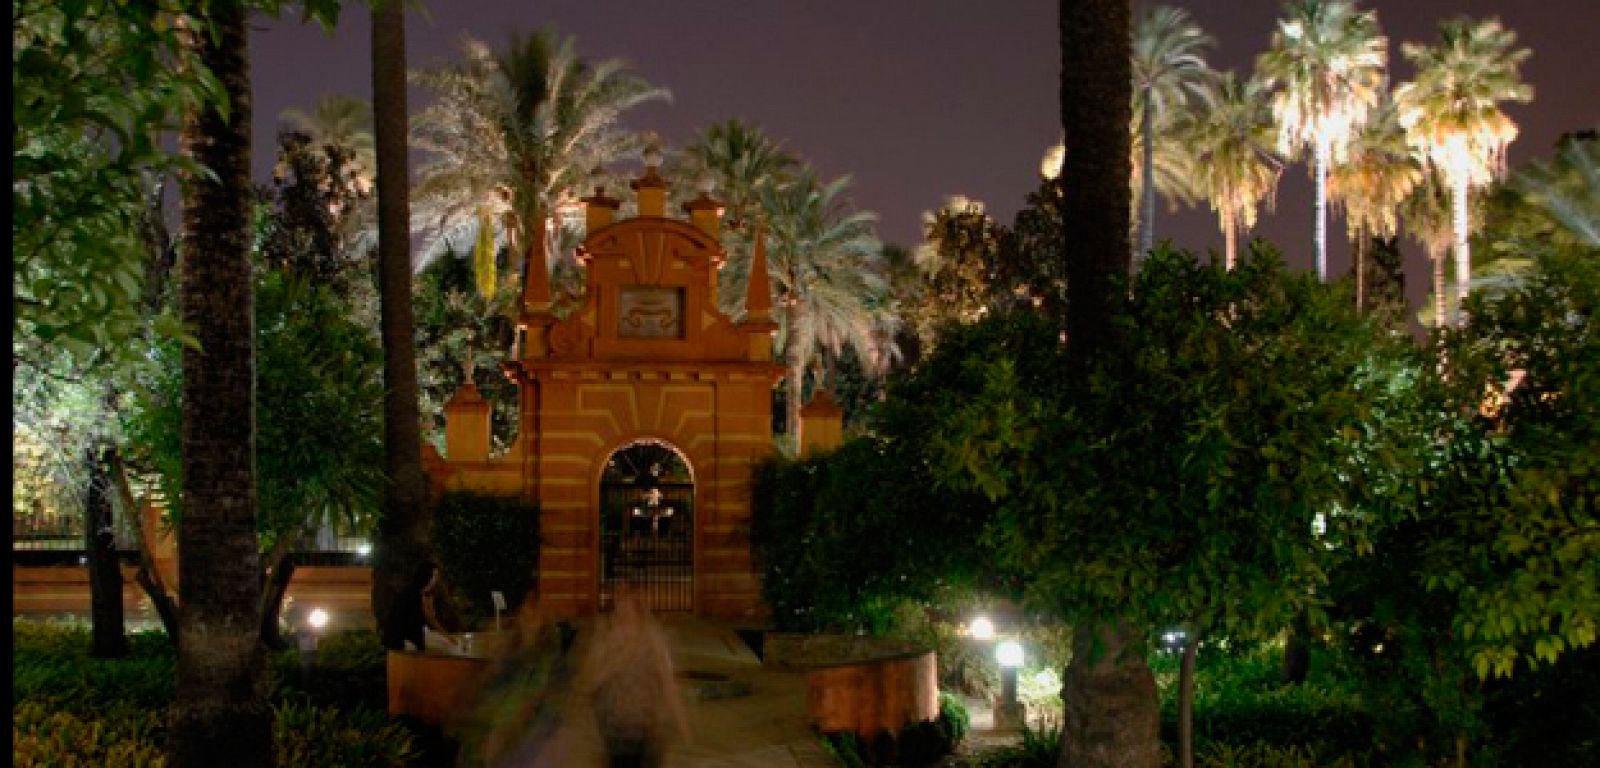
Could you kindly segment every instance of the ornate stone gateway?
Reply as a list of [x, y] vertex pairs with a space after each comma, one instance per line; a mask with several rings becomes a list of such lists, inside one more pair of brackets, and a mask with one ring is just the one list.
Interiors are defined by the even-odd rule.
[[[772, 357], [771, 297], [764, 251], [759, 244], [752, 256], [744, 318], [736, 322], [718, 308], [715, 284], [726, 255], [719, 241], [720, 204], [705, 195], [686, 205], [688, 222], [665, 216], [666, 183], [652, 166], [633, 185], [640, 215], [613, 222], [620, 203], [599, 190], [584, 200], [588, 235], [577, 253], [587, 272], [583, 304], [559, 319], [553, 311], [544, 237], [532, 237], [524, 287], [518, 347], [503, 369], [520, 387], [519, 437], [506, 455], [491, 458], [488, 451], [488, 406], [470, 385], [446, 406], [447, 460], [434, 457], [428, 465], [437, 485], [523, 495], [541, 506], [541, 555], [535, 592], [542, 608], [556, 615], [584, 614], [608, 608], [619, 585], [642, 587], [658, 608], [729, 617], [750, 616], [764, 611], [749, 541], [752, 466], [772, 453], [772, 389], [783, 373]], [[664, 450], [680, 460], [693, 482], [646, 482], [619, 465], [638, 458], [644, 447]]]

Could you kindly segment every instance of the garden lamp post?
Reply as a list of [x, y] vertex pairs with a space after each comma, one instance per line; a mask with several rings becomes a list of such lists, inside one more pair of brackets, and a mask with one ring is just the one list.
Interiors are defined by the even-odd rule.
[[994, 727], [998, 730], [1013, 730], [1022, 728], [1025, 724], [1025, 712], [1018, 698], [1018, 673], [1025, 660], [1022, 645], [1014, 640], [1006, 640], [999, 643], [996, 647], [995, 655], [1001, 671], [1001, 693], [994, 706], [993, 715]]

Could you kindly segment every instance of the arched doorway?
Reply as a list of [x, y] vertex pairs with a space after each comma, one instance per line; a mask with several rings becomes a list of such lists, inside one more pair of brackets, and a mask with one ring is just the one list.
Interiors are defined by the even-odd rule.
[[614, 608], [617, 596], [624, 590], [643, 596], [656, 611], [692, 611], [694, 607], [694, 481], [691, 467], [682, 453], [663, 441], [639, 440], [619, 448], [608, 458], [602, 473], [599, 492], [600, 531], [599, 606], [602, 611]]

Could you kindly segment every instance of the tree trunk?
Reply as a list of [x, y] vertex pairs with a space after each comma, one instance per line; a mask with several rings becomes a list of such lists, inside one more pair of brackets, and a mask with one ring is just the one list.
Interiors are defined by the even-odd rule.
[[1235, 268], [1237, 261], [1237, 224], [1232, 216], [1228, 216], [1225, 220], [1223, 230], [1225, 241], [1225, 269], [1230, 272]]
[[802, 312], [798, 300], [792, 295], [787, 298], [785, 309], [787, 328], [785, 339], [784, 359], [786, 374], [787, 395], [785, 400], [786, 430], [793, 439], [795, 455], [799, 456], [801, 449], [801, 434], [803, 427], [801, 420], [801, 410], [803, 406], [804, 363], [799, 354], [799, 344], [797, 339]]
[[1319, 281], [1326, 282], [1328, 273], [1326, 248], [1327, 238], [1326, 214], [1327, 204], [1327, 175], [1331, 152], [1327, 139], [1319, 138], [1316, 144], [1314, 163], [1315, 185], [1315, 200], [1314, 255], [1317, 274]]
[[139, 548], [140, 562], [134, 578], [151, 600], [170, 640], [176, 647], [180, 637], [177, 605], [162, 579], [150, 546], [150, 537], [154, 533], [145, 530], [142, 515], [128, 483], [126, 469], [119, 451], [114, 451], [109, 461], [111, 479], [116, 490], [119, 502], [134, 527]]
[[214, 180], [192, 174], [184, 185], [183, 218], [187, 241], [180, 283], [181, 315], [200, 345], [183, 350], [182, 430], [183, 513], [178, 532], [181, 579], [177, 676], [168, 742], [170, 764], [178, 768], [226, 765], [236, 768], [272, 765], [271, 716], [266, 700], [265, 652], [259, 641], [260, 562], [258, 549], [255, 450], [253, 300], [250, 249], [250, 102], [246, 10], [234, 3], [208, 5], [208, 28], [190, 34], [190, 43], [221, 84], [227, 100], [227, 115], [210, 105], [186, 119], [180, 143], [185, 153], [216, 175]]
[[[85, 455], [89, 478], [85, 508], [85, 542], [88, 564], [91, 605], [91, 655], [96, 658], [121, 658], [129, 652], [125, 631], [123, 596], [123, 582], [116, 545], [111, 481], [108, 468], [115, 445], [108, 437], [101, 435], [90, 441]], [[104, 418], [112, 417], [108, 408]]]
[[1310, 626], [1306, 615], [1303, 610], [1293, 621], [1285, 645], [1282, 668], [1280, 672], [1281, 680], [1284, 684], [1297, 685], [1303, 683], [1308, 676], [1310, 661]]
[[1074, 360], [1091, 360], [1108, 345], [1112, 317], [1123, 292], [1113, 286], [1129, 273], [1130, 155], [1131, 67], [1129, 29], [1130, 12], [1127, 0], [1061, 0], [1059, 8], [1062, 64], [1061, 83], [1061, 110], [1067, 151], [1059, 178], [1063, 199], [1063, 249], [1068, 286], [1068, 326]]
[[1364, 312], [1366, 308], [1366, 291], [1365, 258], [1368, 245], [1368, 236], [1365, 227], [1357, 227], [1357, 235], [1354, 239], [1352, 253], [1355, 265], [1356, 299], [1356, 306], [1358, 313]]
[[1193, 719], [1197, 647], [1200, 639], [1198, 630], [1187, 641], [1183, 651], [1180, 669], [1178, 726], [1179, 730], [1179, 767], [1184, 768], [1194, 768]]
[[1460, 327], [1466, 323], [1463, 307], [1470, 288], [1471, 264], [1469, 233], [1469, 216], [1468, 205], [1469, 187], [1466, 179], [1464, 175], [1453, 183], [1452, 199], [1454, 239], [1453, 244], [1456, 291], [1452, 308], [1452, 321], [1455, 326]]
[[1101, 623], [1097, 627], [1075, 630], [1073, 657], [1066, 670], [1063, 692], [1065, 708], [1059, 764], [1065, 768], [1155, 768], [1160, 763], [1159, 716], [1155, 682], [1142, 651], [1141, 633], [1128, 622]]
[[291, 583], [296, 567], [290, 556], [299, 542], [300, 536], [297, 532], [279, 538], [265, 563], [262, 620], [260, 630], [262, 641], [268, 648], [279, 650], [289, 647], [279, 631], [279, 619], [286, 594]]
[[412, 301], [412, 278], [410, 261], [404, 19], [402, 3], [386, 0], [372, 9], [371, 54], [377, 175], [381, 332], [384, 355], [384, 423], [385, 469], [389, 479], [375, 537], [372, 596], [374, 613], [381, 632], [394, 602], [429, 551], [429, 526], [425, 478], [422, 471]]
[[1136, 267], [1148, 258], [1153, 246], [1153, 226], [1155, 211], [1155, 194], [1153, 160], [1153, 143], [1152, 86], [1146, 82], [1142, 91], [1143, 109], [1141, 121], [1142, 149], [1141, 199], [1140, 236], [1139, 251], [1133, 263]]
[[1430, 248], [1430, 258], [1433, 276], [1433, 281], [1435, 325], [1436, 329], [1444, 329], [1448, 324], [1444, 261], [1444, 253], [1442, 249], [1436, 248]]

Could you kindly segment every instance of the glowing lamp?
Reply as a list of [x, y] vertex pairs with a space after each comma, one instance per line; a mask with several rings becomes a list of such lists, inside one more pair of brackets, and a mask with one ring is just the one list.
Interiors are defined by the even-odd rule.
[[973, 620], [970, 626], [969, 631], [972, 637], [979, 640], [989, 640], [993, 638], [995, 634], [995, 628], [992, 621], [987, 616], [980, 616]]
[[1015, 641], [1007, 640], [998, 644], [995, 653], [997, 662], [1002, 668], [1015, 669], [1021, 667], [1024, 662], [1024, 651], [1021, 645]]

